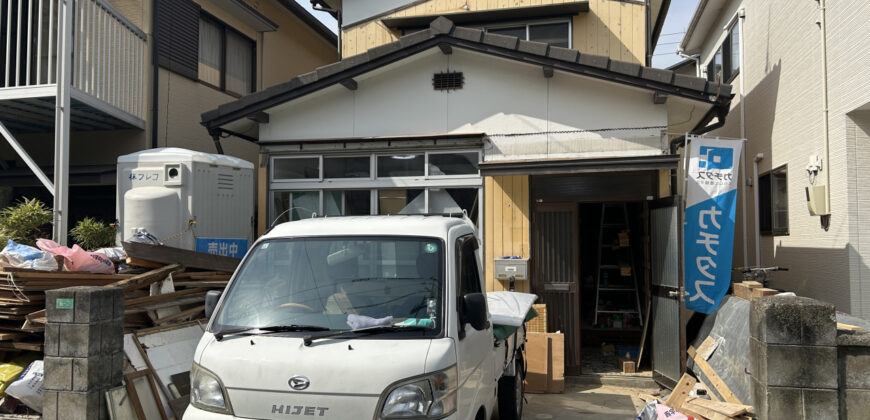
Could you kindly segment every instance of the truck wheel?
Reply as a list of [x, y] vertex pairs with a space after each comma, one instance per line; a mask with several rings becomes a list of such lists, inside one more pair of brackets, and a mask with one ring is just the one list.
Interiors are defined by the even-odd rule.
[[524, 388], [523, 383], [522, 364], [517, 361], [516, 372], [515, 376], [504, 376], [499, 379], [498, 384], [498, 411], [500, 420], [521, 420], [523, 408], [523, 398]]

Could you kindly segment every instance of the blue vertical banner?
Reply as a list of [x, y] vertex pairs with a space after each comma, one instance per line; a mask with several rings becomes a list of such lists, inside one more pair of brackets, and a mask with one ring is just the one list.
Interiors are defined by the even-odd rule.
[[722, 140], [688, 135], [690, 143], [689, 163], [686, 173], [686, 201], [684, 237], [686, 308], [698, 312], [709, 314], [717, 308], [729, 287], [731, 278], [738, 179], [738, 167], [744, 140]]

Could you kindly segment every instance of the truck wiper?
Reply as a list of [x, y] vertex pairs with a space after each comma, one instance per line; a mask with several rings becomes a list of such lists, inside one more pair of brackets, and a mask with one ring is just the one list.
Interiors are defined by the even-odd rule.
[[289, 325], [276, 325], [272, 326], [251, 328], [247, 327], [232, 329], [215, 333], [215, 339], [220, 342], [226, 335], [242, 334], [253, 335], [251, 334], [261, 335], [265, 333], [286, 332], [291, 331], [295, 332], [302, 331], [329, 331], [330, 329], [325, 327], [312, 325], [304, 325], [293, 324]]
[[432, 328], [421, 326], [410, 326], [388, 325], [382, 325], [378, 326], [347, 330], [338, 330], [330, 333], [314, 336], [309, 335], [302, 338], [305, 346], [310, 346], [313, 341], [321, 339], [331, 338], [348, 334], [374, 334], [401, 331], [416, 331], [429, 330]]

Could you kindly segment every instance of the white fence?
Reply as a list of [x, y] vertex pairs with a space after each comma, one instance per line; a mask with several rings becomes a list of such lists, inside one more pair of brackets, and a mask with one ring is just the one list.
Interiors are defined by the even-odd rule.
[[[139, 118], [144, 118], [144, 72], [147, 35], [103, 0], [74, 0], [72, 86], [115, 107]], [[0, 65], [0, 88], [34, 87], [55, 84], [57, 79], [58, 22], [59, 0], [0, 0], [0, 48], [5, 48]]]

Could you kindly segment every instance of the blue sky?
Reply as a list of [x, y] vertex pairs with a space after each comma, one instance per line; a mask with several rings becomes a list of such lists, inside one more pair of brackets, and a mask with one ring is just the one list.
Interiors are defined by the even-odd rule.
[[[664, 68], [682, 60], [675, 52], [684, 34], [693, 14], [699, 0], [671, 0], [671, 5], [660, 35], [659, 42], [655, 50], [655, 54], [653, 58], [653, 67]], [[337, 25], [335, 20], [327, 13], [312, 10], [311, 5], [309, 0], [295, 0], [305, 7], [328, 27], [335, 31], [337, 30]]]

